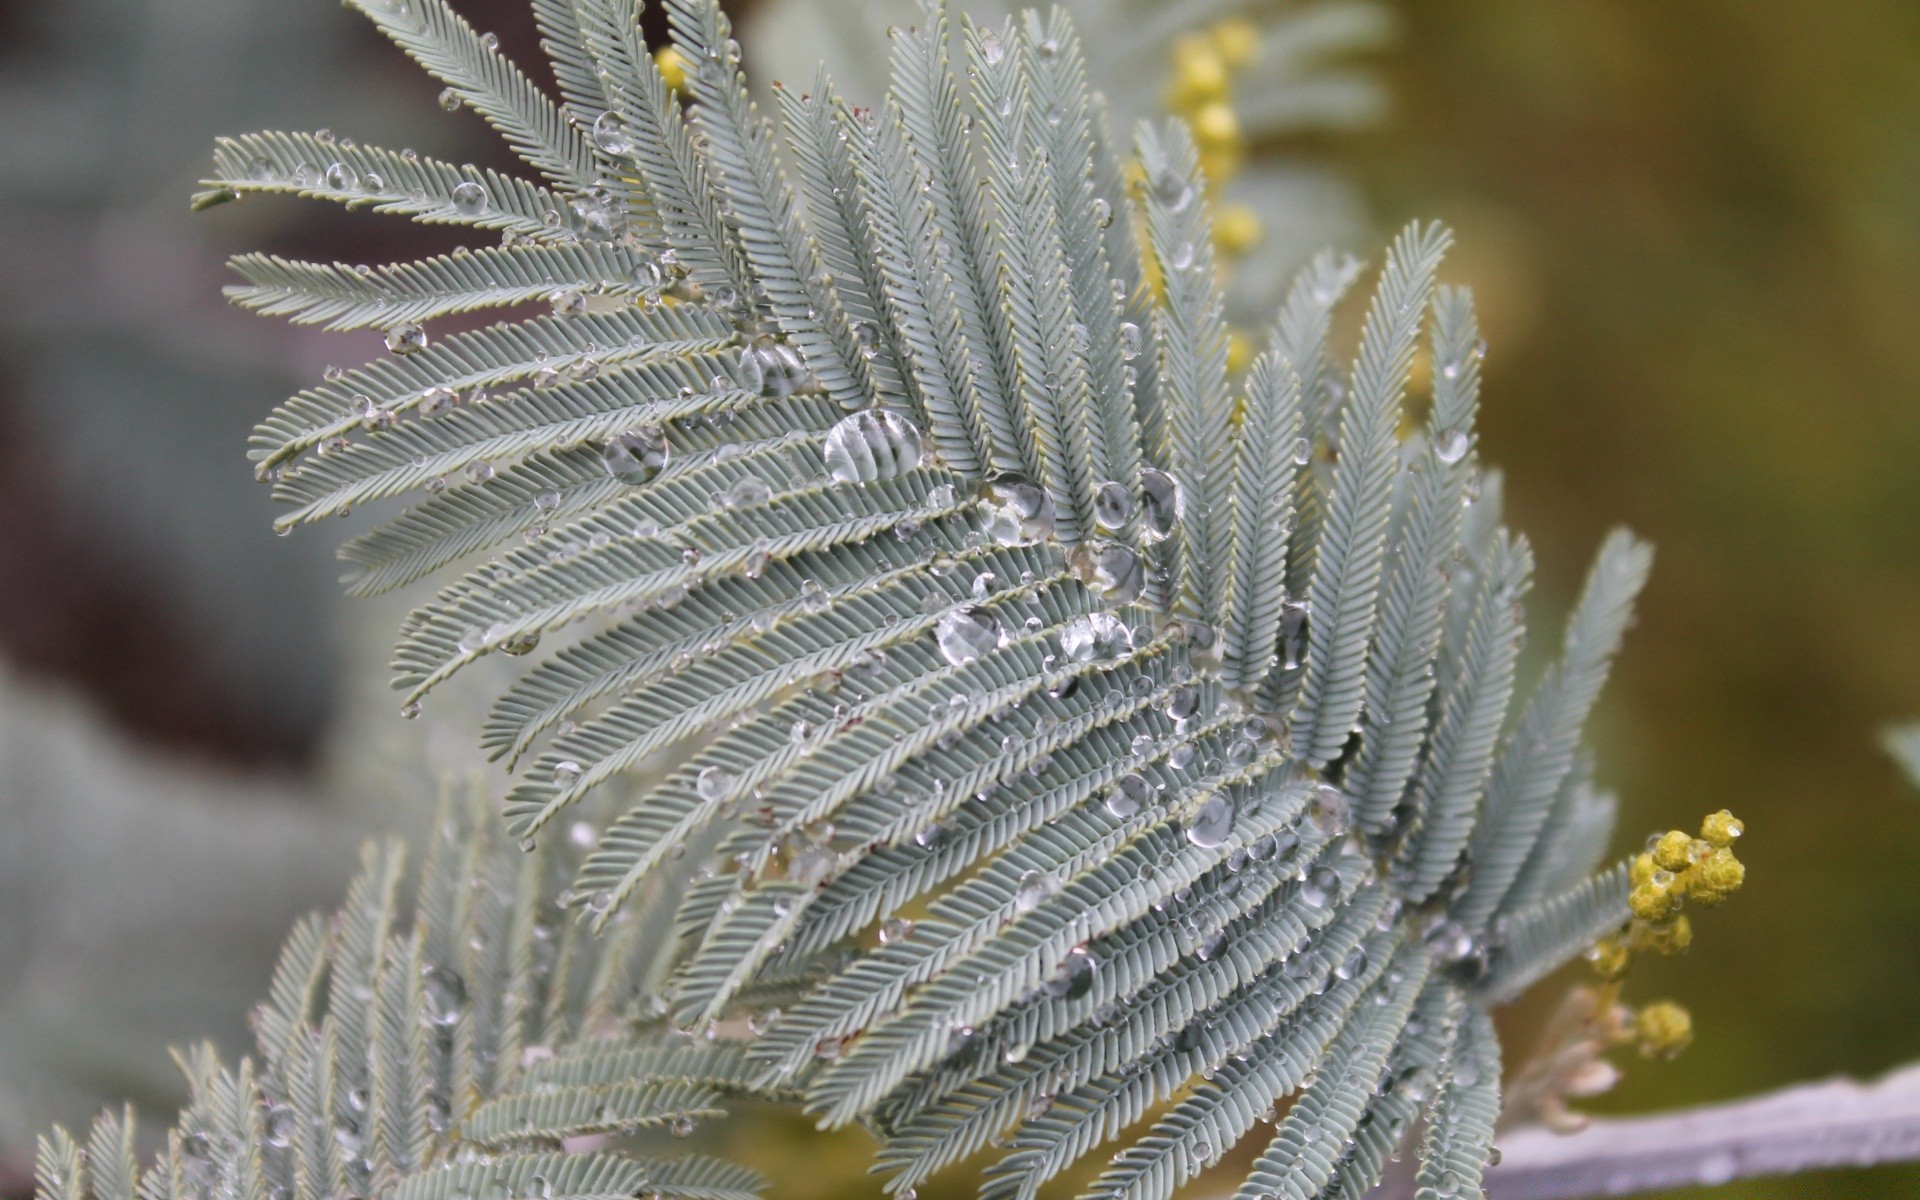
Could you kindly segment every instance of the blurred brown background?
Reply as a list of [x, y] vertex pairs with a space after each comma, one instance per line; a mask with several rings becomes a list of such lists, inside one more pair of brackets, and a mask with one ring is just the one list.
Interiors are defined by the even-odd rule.
[[[1629, 998], [1675, 997], [1694, 1010], [1698, 1039], [1675, 1065], [1629, 1064], [1625, 1085], [1594, 1107], [1630, 1111], [1721, 1098], [1832, 1072], [1875, 1073], [1920, 1054], [1920, 801], [1875, 744], [1879, 725], [1920, 711], [1920, 11], [1911, 0], [1435, 0], [1398, 0], [1399, 44], [1375, 60], [1395, 100], [1378, 130], [1293, 148], [1346, 170], [1387, 230], [1410, 216], [1440, 216], [1460, 234], [1450, 277], [1476, 286], [1490, 340], [1485, 454], [1508, 471], [1511, 519], [1534, 539], [1542, 566], [1535, 607], [1553, 620], [1606, 526], [1624, 521], [1658, 543], [1655, 578], [1599, 724], [1601, 776], [1625, 801], [1619, 846], [1726, 805], [1748, 821], [1749, 887], [1725, 909], [1700, 917], [1691, 956], [1634, 968]], [[249, 424], [319, 365], [369, 348], [229, 313], [218, 303], [219, 258], [240, 247], [371, 260], [427, 245], [418, 230], [321, 206], [251, 204], [189, 219], [184, 200], [214, 132], [326, 124], [365, 140], [488, 156], [476, 122], [439, 113], [432, 85], [350, 16], [322, 0], [81, 0], [56, 6], [9, 0], [0, 7], [0, 265], [10, 310], [0, 318], [0, 637], [7, 657], [34, 672], [76, 681], [140, 737], [205, 759], [287, 775], [308, 762], [345, 671], [328, 533], [275, 542], [240, 453]], [[826, 1152], [794, 1126], [792, 1136], [752, 1138], [784, 1198], [854, 1194], [857, 1146]], [[1920, 1196], [1920, 1168], [1738, 1184], [1714, 1196]], [[467, 0], [459, 6], [527, 63], [533, 38], [522, 0]], [[1553, 984], [1512, 1017], [1522, 1038]]]

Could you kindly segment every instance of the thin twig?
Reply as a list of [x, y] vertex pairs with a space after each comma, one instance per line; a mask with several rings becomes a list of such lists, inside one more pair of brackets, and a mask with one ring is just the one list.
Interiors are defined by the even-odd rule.
[[1723, 1184], [1736, 1179], [1841, 1167], [1920, 1161], [1920, 1063], [1868, 1084], [1842, 1079], [1799, 1085], [1745, 1100], [1644, 1117], [1596, 1120], [1581, 1133], [1559, 1134], [1533, 1127], [1502, 1136], [1500, 1164], [1487, 1173], [1487, 1191], [1492, 1200], [1545, 1200], [1632, 1194], [1654, 1189]]

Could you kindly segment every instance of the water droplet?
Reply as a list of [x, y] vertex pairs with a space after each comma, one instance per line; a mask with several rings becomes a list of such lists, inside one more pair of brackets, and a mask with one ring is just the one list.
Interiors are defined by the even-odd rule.
[[701, 798], [709, 802], [718, 802], [732, 793], [736, 782], [734, 776], [722, 767], [715, 765], [709, 765], [700, 770], [696, 778], [696, 790]]
[[1196, 251], [1194, 243], [1187, 241], [1181, 241], [1173, 246], [1167, 257], [1167, 263], [1173, 270], [1184, 271], [1192, 267], [1196, 257]]
[[1292, 461], [1298, 466], [1305, 466], [1311, 461], [1313, 453], [1313, 444], [1307, 437], [1299, 437], [1294, 440], [1291, 452]]
[[1018, 475], [1003, 475], [984, 486], [980, 494], [983, 531], [998, 544], [1007, 546], [1031, 544], [1052, 537], [1055, 527], [1055, 511], [1052, 497], [1036, 483]]
[[695, 1120], [690, 1116], [682, 1114], [673, 1120], [670, 1127], [671, 1133], [676, 1137], [684, 1138], [689, 1137], [695, 1132]]
[[820, 884], [831, 873], [836, 862], [836, 857], [829, 849], [816, 845], [808, 845], [796, 852], [789, 861], [785, 873], [788, 880], [810, 887]]
[[1341, 980], [1349, 980], [1364, 974], [1369, 964], [1369, 956], [1364, 946], [1355, 946], [1333, 971], [1334, 977]]
[[1301, 900], [1310, 907], [1319, 908], [1325, 907], [1340, 890], [1341, 880], [1337, 871], [1327, 864], [1321, 862], [1310, 869], [1301, 887]]
[[621, 433], [608, 442], [602, 451], [602, 464], [608, 474], [626, 484], [637, 485], [650, 481], [664, 469], [670, 460], [670, 448], [661, 427], [646, 425]]
[[996, 649], [1004, 643], [1004, 635], [997, 622], [989, 612], [974, 608], [959, 608], [945, 613], [936, 623], [935, 634], [938, 647], [945, 660], [955, 666], [965, 665]]
[[991, 30], [986, 30], [979, 39], [979, 48], [982, 59], [988, 65], [998, 64], [1004, 57], [1004, 45], [998, 35]]
[[1172, 534], [1185, 513], [1185, 493], [1179, 482], [1168, 473], [1151, 467], [1142, 469], [1140, 476], [1142, 507], [1141, 534], [1149, 541], [1156, 542], [1164, 540]]
[[896, 916], [883, 921], [878, 930], [878, 940], [881, 945], [889, 945], [909, 937], [914, 929], [914, 922], [909, 919]]
[[1049, 873], [1037, 870], [1031, 870], [1024, 873], [1019, 880], [1013, 902], [1015, 913], [1030, 913], [1058, 890], [1059, 884]]
[[323, 172], [323, 184], [330, 190], [346, 192], [357, 190], [360, 180], [356, 169], [343, 162], [333, 162]]
[[612, 111], [607, 111], [596, 119], [592, 127], [593, 140], [600, 150], [612, 156], [624, 156], [632, 152], [635, 145], [620, 116]]
[[1082, 615], [1063, 627], [1060, 634], [1061, 651], [1069, 660], [1077, 662], [1091, 662], [1102, 657], [1122, 652], [1131, 646], [1131, 634], [1124, 623], [1108, 612]]
[[895, 478], [917, 467], [922, 459], [921, 433], [911, 421], [887, 410], [864, 410], [845, 417], [829, 430], [823, 446], [823, 457], [826, 468], [833, 479], [843, 483], [865, 483]]
[[1099, 484], [1094, 500], [1094, 519], [1098, 528], [1109, 533], [1118, 532], [1132, 518], [1135, 508], [1133, 496], [1124, 484], [1110, 480]]
[[1184, 174], [1168, 165], [1157, 173], [1152, 183], [1153, 198], [1171, 212], [1176, 213], [1183, 212], [1194, 199], [1195, 190], [1190, 180]]
[[489, 206], [489, 195], [487, 189], [478, 182], [466, 180], [452, 188], [451, 197], [453, 206], [459, 214], [469, 217], [476, 217], [485, 213]]
[[1091, 212], [1096, 228], [1106, 228], [1110, 226], [1114, 218], [1113, 206], [1105, 198], [1097, 197], [1091, 203]]
[[500, 649], [509, 656], [523, 656], [530, 653], [538, 647], [542, 635], [537, 628], [503, 638], [500, 642]]
[[1460, 462], [1466, 455], [1470, 447], [1470, 441], [1466, 433], [1459, 429], [1442, 430], [1435, 434], [1433, 444], [1436, 457], [1443, 463], [1450, 465]]
[[273, 1104], [266, 1114], [264, 1125], [264, 1139], [267, 1144], [276, 1148], [284, 1148], [290, 1145], [298, 1122], [294, 1111], [288, 1104]]
[[464, 1013], [467, 997], [464, 981], [459, 974], [447, 967], [437, 965], [426, 968], [422, 973], [423, 1017], [429, 1024], [444, 1028], [456, 1024]]
[[817, 386], [800, 355], [791, 345], [770, 337], [760, 337], [742, 352], [741, 369], [747, 386], [765, 397], [778, 398]]
[[1097, 962], [1085, 947], [1081, 946], [1070, 951], [1056, 973], [1046, 984], [1046, 992], [1054, 997], [1071, 1001], [1079, 999], [1090, 993], [1096, 980]]
[[558, 788], [569, 788], [577, 784], [583, 774], [583, 768], [579, 762], [568, 759], [556, 763], [552, 770], [553, 781]]
[[385, 335], [385, 345], [390, 352], [401, 355], [413, 354], [422, 350], [428, 345], [428, 336], [423, 327], [416, 323], [409, 322], [391, 328]]
[[1142, 350], [1143, 340], [1142, 331], [1136, 323], [1129, 321], [1119, 325], [1120, 347], [1123, 360], [1131, 361], [1137, 358]]
[[1347, 826], [1350, 808], [1347, 798], [1338, 788], [1323, 784], [1315, 787], [1307, 807], [1307, 820], [1322, 836], [1331, 837], [1344, 830]]
[[462, 106], [462, 98], [459, 92], [453, 87], [447, 87], [438, 94], [438, 103], [445, 111], [452, 112], [458, 111]]
[[1281, 614], [1282, 668], [1289, 670], [1298, 669], [1302, 664], [1308, 645], [1309, 604], [1304, 601], [1283, 602]]
[[1114, 817], [1123, 819], [1135, 816], [1151, 799], [1153, 794], [1151, 786], [1143, 776], [1132, 771], [1119, 777], [1105, 798], [1105, 808]]
[[468, 463], [463, 469], [463, 474], [470, 484], [481, 484], [493, 478], [495, 472], [491, 464], [485, 460], [475, 460]]
[[455, 389], [444, 386], [435, 386], [424, 390], [419, 406], [419, 411], [422, 416], [436, 415], [454, 407], [459, 403], [459, 394]]
[[1139, 556], [1126, 546], [1112, 542], [1089, 542], [1078, 545], [1068, 557], [1075, 576], [1105, 599], [1114, 603], [1129, 604], [1138, 599], [1144, 589], [1145, 571]]
[[1186, 829], [1186, 836], [1191, 843], [1202, 848], [1213, 848], [1222, 845], [1231, 834], [1235, 820], [1235, 813], [1231, 802], [1223, 795], [1215, 794], [1204, 801], [1188, 823]]

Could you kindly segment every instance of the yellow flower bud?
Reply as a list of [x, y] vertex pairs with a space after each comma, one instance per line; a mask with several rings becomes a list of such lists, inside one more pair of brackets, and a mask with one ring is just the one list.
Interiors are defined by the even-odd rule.
[[1692, 837], [1680, 830], [1672, 830], [1660, 837], [1652, 849], [1653, 860], [1662, 869], [1677, 872], [1687, 869], [1693, 862], [1688, 852]]
[[676, 91], [684, 91], [687, 85], [688, 73], [688, 63], [676, 47], [668, 46], [657, 50], [654, 54], [655, 63], [668, 87]]
[[1655, 953], [1664, 956], [1672, 956], [1683, 952], [1691, 945], [1692, 933], [1689, 918], [1682, 913], [1664, 921], [1634, 921], [1630, 929], [1630, 945], [1634, 951]]
[[1230, 105], [1220, 100], [1203, 105], [1194, 111], [1189, 120], [1195, 138], [1204, 151], [1238, 146], [1240, 131], [1237, 117]]
[[1217, 99], [1225, 95], [1229, 79], [1228, 69], [1210, 40], [1200, 35], [1188, 35], [1175, 43], [1172, 54], [1173, 76], [1168, 89], [1168, 106], [1176, 111], [1188, 109]]
[[1694, 866], [1689, 873], [1690, 881], [1689, 893], [1703, 905], [1712, 906], [1719, 904], [1744, 884], [1745, 866], [1725, 847], [1716, 849], [1706, 858]]
[[1637, 888], [1649, 882], [1657, 869], [1651, 853], [1641, 853], [1632, 860], [1629, 877], [1631, 885]]
[[1670, 1001], [1661, 1001], [1642, 1008], [1635, 1017], [1634, 1026], [1639, 1042], [1639, 1050], [1644, 1057], [1670, 1059], [1675, 1057], [1690, 1044], [1693, 1034], [1690, 1013], [1683, 1007]]
[[1662, 878], [1665, 872], [1656, 872], [1655, 877], [1644, 884], [1634, 887], [1629, 896], [1629, 909], [1636, 918], [1647, 921], [1661, 921], [1674, 914], [1680, 906], [1680, 897], [1674, 893], [1672, 878]]
[[1235, 204], [1222, 207], [1214, 219], [1214, 239], [1222, 253], [1231, 256], [1242, 256], [1257, 245], [1263, 233], [1262, 222], [1249, 206]]
[[1700, 833], [1701, 838], [1719, 847], [1728, 847], [1744, 833], [1744, 823], [1727, 810], [1723, 809], [1708, 816], [1703, 820]]
[[1229, 335], [1228, 358], [1228, 370], [1236, 373], [1243, 370], [1252, 357], [1253, 347], [1249, 339], [1239, 331], [1231, 331]]
[[1242, 18], [1230, 18], [1215, 25], [1211, 32], [1213, 45], [1219, 57], [1229, 68], [1236, 69], [1244, 67], [1254, 59], [1260, 47], [1259, 31], [1253, 23]]
[[1627, 943], [1617, 935], [1607, 935], [1599, 940], [1588, 952], [1587, 957], [1595, 972], [1603, 980], [1614, 980], [1623, 976], [1632, 958]]

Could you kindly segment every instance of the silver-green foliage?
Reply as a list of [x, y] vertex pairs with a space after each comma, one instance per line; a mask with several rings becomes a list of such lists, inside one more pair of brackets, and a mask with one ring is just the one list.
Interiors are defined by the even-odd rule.
[[[611, 1150], [564, 1154], [566, 1137], [678, 1127], [717, 1113], [723, 1095], [745, 1091], [746, 1062], [738, 1047], [697, 1043], [670, 1033], [642, 999], [665, 932], [656, 908], [630, 912], [597, 937], [566, 917], [557, 897], [572, 846], [523, 853], [510, 845], [476, 790], [444, 805], [421, 869], [409, 873], [398, 842], [370, 844], [342, 908], [329, 918], [314, 914], [297, 923], [282, 952], [266, 1000], [251, 1014], [258, 1055], [224, 1067], [210, 1044], [178, 1056], [191, 1096], [156, 1163], [139, 1163], [131, 1111], [99, 1117], [84, 1146], [61, 1129], [40, 1141], [40, 1196], [65, 1200], [310, 1200], [377, 1194], [412, 1200], [488, 1196], [559, 1200], [613, 1200], [645, 1193], [671, 1200], [751, 1200], [760, 1185], [753, 1172], [734, 1164], [693, 1155], [646, 1158]], [[619, 1078], [603, 1078], [608, 1061], [621, 1064]]]
[[[499, 756], [531, 763], [505, 803], [511, 836], [544, 843], [583, 796], [636, 767], [652, 781], [599, 835], [568, 892], [595, 929], [610, 929], [670, 864], [718, 839], [680, 903], [671, 1015], [685, 1029], [754, 1029], [741, 1052], [756, 1084], [793, 1090], [827, 1123], [863, 1121], [882, 1132], [896, 1190], [997, 1140], [988, 1194], [1024, 1197], [1155, 1110], [1162, 1115], [1109, 1169], [1107, 1192], [1164, 1198], [1303, 1086], [1242, 1195], [1360, 1195], [1417, 1116], [1428, 1118], [1427, 1173], [1473, 1189], [1495, 1109], [1498, 1062], [1483, 1010], [1625, 916], [1620, 874], [1588, 883], [1606, 810], [1576, 766], [1578, 742], [1650, 559], [1628, 534], [1608, 537], [1550, 670], [1512, 717], [1529, 547], [1499, 525], [1498, 484], [1473, 454], [1481, 349], [1468, 293], [1434, 282], [1448, 235], [1418, 224], [1393, 243], [1347, 366], [1328, 343], [1332, 314], [1360, 268], [1325, 254], [1302, 272], [1246, 377], [1232, 375], [1203, 183], [1184, 127], [1141, 128], [1134, 191], [1065, 16], [895, 30], [889, 95], [871, 111], [841, 103], [824, 73], [809, 94], [781, 93], [781, 135], [751, 101], [725, 17], [710, 0], [669, 0], [688, 96], [670, 91], [640, 38], [635, 0], [539, 0], [565, 99], [547, 100], [437, 0], [353, 0], [506, 135], [540, 183], [282, 134], [224, 142], [209, 195], [290, 191], [504, 231], [502, 245], [384, 271], [242, 259], [238, 302], [338, 327], [385, 326], [396, 354], [302, 392], [259, 428], [254, 456], [298, 523], [418, 490], [426, 499], [345, 550], [367, 592], [469, 564], [407, 623], [395, 661], [408, 705], [476, 658], [565, 640], [499, 699], [483, 740]], [[422, 319], [522, 302], [547, 288], [554, 312], [427, 341]], [[1402, 434], [1410, 371], [1424, 346], [1434, 381], [1424, 428]]]

